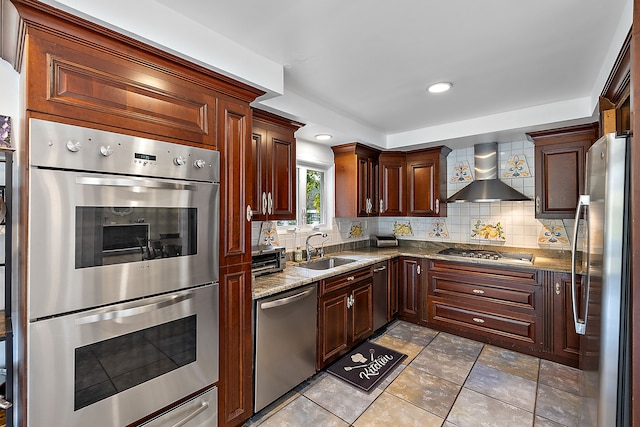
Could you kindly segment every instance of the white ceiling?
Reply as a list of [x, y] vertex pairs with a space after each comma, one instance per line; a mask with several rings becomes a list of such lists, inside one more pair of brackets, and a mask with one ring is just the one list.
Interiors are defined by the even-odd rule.
[[[631, 0], [539, 0], [535, 1], [491, 0], [420, 1], [416, 0], [375, 1], [363, 0], [146, 0], [146, 14], [170, 9], [174, 18], [151, 23], [144, 19], [135, 20], [135, 10], [130, 13], [129, 23], [108, 8], [78, 0], [44, 0], [53, 4], [65, 3], [134, 33], [144, 26], [155, 25], [163, 30], [154, 37], [139, 33], [166, 46], [177, 40], [171, 48], [191, 55], [189, 43], [179, 44], [185, 23], [192, 22], [192, 32], [206, 28], [276, 64], [283, 72], [284, 88], [272, 90], [258, 102], [261, 106], [308, 124], [297, 135], [305, 140], [325, 131], [336, 135], [331, 145], [356, 139], [388, 148], [412, 146], [443, 140], [455, 140], [470, 144], [479, 138], [504, 139], [524, 130], [590, 120], [599, 94], [631, 22]], [[453, 81], [453, 89], [446, 94], [432, 95], [425, 90], [428, 85], [440, 81]], [[215, 52], [224, 43], [211, 39], [205, 48]], [[205, 58], [199, 62], [219, 67]], [[251, 77], [237, 76], [251, 83]]]

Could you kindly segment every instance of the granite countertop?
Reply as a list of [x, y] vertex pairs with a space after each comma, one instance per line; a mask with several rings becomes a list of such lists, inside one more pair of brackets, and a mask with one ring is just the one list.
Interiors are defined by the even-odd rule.
[[480, 259], [460, 259], [461, 262], [477, 264], [496, 265], [525, 269], [545, 270], [566, 273], [571, 271], [571, 251], [546, 250], [529, 248], [511, 248], [492, 246], [480, 246], [466, 247], [462, 245], [456, 245], [427, 242], [416, 242], [406, 246], [401, 246], [389, 248], [380, 248], [370, 247], [352, 250], [333, 252], [327, 255], [353, 259], [355, 262], [325, 270], [314, 270], [298, 267], [296, 262], [287, 262], [287, 266], [283, 272], [260, 276], [253, 278], [252, 287], [252, 296], [254, 300], [266, 297], [356, 269], [364, 267], [399, 256], [409, 256], [450, 261], [457, 260], [449, 256], [438, 255], [439, 250], [452, 247], [476, 250], [496, 250], [504, 252], [529, 253], [534, 255], [534, 264], [503, 262]]

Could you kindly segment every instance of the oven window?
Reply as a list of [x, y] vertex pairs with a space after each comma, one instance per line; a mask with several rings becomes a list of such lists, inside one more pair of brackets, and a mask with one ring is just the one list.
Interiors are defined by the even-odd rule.
[[75, 349], [75, 391], [74, 410], [80, 409], [193, 362], [196, 360], [196, 314], [188, 317]]
[[75, 260], [76, 269], [165, 258], [192, 255], [197, 254], [197, 208], [190, 208], [76, 207]]

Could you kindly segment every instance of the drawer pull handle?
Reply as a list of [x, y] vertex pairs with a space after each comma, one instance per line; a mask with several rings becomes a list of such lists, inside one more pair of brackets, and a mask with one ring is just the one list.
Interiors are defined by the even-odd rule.
[[355, 277], [354, 276], [350, 276], [346, 278], [347, 281], [351, 281], [355, 280]]
[[555, 293], [558, 295], [560, 295], [561, 291], [560, 290], [560, 285], [559, 283], [555, 283]]
[[476, 289], [474, 289], [473, 292], [475, 294], [484, 294], [485, 292], [484, 290]]
[[482, 323], [486, 322], [484, 320], [480, 318], [474, 317], [472, 320], [477, 323]]

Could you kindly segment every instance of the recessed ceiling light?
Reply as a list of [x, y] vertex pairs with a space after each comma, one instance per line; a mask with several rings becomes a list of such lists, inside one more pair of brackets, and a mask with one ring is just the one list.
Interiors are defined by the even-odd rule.
[[448, 82], [439, 82], [441, 83], [436, 83], [429, 86], [427, 90], [431, 93], [439, 93], [448, 91], [452, 87], [452, 83]]
[[328, 134], [319, 134], [315, 136], [316, 140], [323, 141], [330, 140], [332, 137], [332, 135]]

